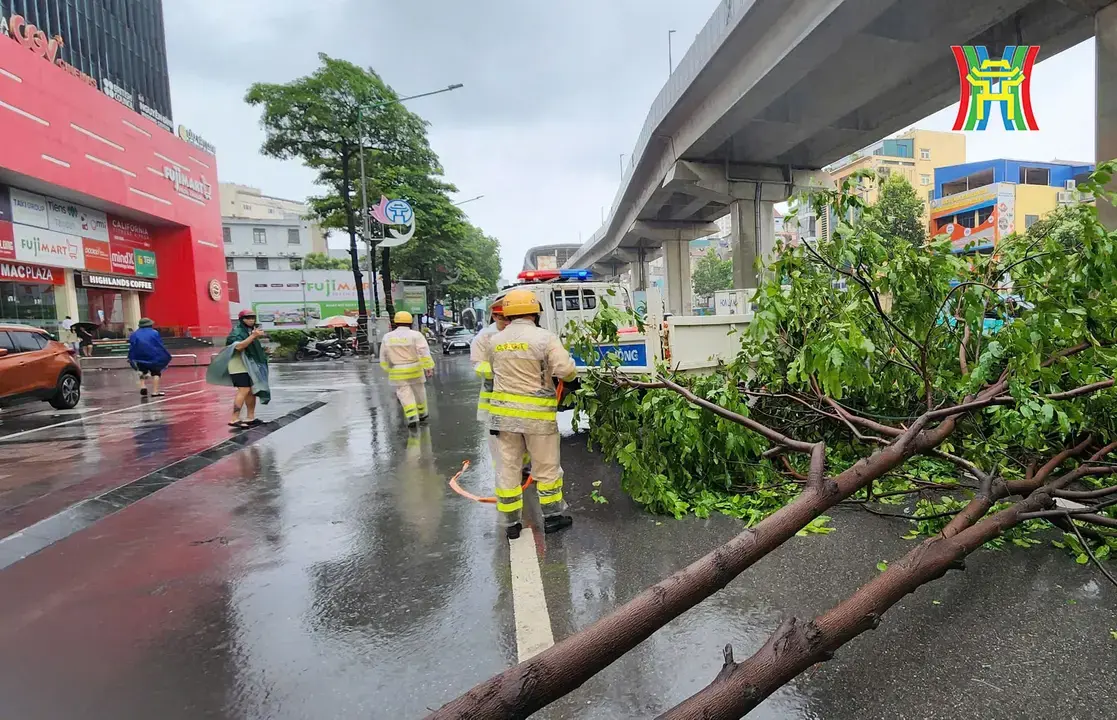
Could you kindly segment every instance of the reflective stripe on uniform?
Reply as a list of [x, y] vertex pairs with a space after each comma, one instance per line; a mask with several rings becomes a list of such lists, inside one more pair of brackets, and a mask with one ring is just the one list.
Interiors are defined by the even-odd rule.
[[479, 376], [485, 379], [493, 379], [493, 373], [491, 365], [489, 362], [485, 361], [478, 364], [475, 371]]
[[389, 369], [389, 380], [396, 380], [417, 379], [422, 377], [423, 373], [422, 369], [417, 367], [412, 368], [393, 368]]
[[557, 407], [558, 403], [557, 398], [553, 396], [537, 396], [503, 392], [494, 392], [492, 395], [492, 400], [502, 402], [516, 403], [546, 407]]
[[477, 406], [479, 410], [489, 411], [491, 407], [489, 400], [492, 398], [492, 393], [484, 390], [482, 390], [480, 394], [478, 404]]
[[563, 479], [561, 478], [549, 483], [543, 483], [541, 482], [536, 484], [538, 493], [547, 493], [559, 490], [563, 487]]
[[495, 489], [495, 494], [497, 498], [497, 509], [501, 512], [509, 513], [521, 510], [523, 506], [522, 495], [522, 488], [518, 487], [513, 489], [503, 489], [499, 487]]
[[420, 365], [422, 369], [433, 369], [435, 366], [433, 359], [429, 356], [422, 356], [420, 361]]
[[410, 404], [406, 405], [403, 405], [403, 411], [406, 417], [416, 416], [419, 414], [418, 405], [416, 404]]
[[541, 482], [536, 485], [540, 506], [563, 502], [563, 495], [562, 491], [563, 483], [563, 477], [561, 477], [551, 482]]
[[497, 405], [493, 405], [488, 409], [492, 415], [505, 417], [547, 421], [555, 421], [557, 417], [557, 411], [532, 411], [506, 407]]

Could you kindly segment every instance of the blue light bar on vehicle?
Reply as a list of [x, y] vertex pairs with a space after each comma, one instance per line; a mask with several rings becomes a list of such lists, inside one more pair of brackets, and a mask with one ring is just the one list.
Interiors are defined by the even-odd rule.
[[568, 280], [589, 280], [592, 276], [591, 270], [586, 269], [573, 269], [569, 270], [560, 270], [560, 278]]

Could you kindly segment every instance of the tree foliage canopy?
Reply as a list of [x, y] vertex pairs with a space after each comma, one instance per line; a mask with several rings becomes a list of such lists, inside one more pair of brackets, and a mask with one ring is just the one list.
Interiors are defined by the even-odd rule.
[[925, 207], [915, 188], [900, 174], [891, 174], [881, 180], [879, 193], [875, 206], [876, 212], [872, 214], [868, 221], [872, 226], [872, 230], [882, 237], [906, 241], [917, 246], [922, 245], [927, 238], [925, 212]]
[[[417, 232], [411, 242], [393, 251], [395, 274], [400, 278], [429, 281], [433, 285], [460, 274], [462, 288], [447, 282], [443, 289], [462, 297], [494, 291], [499, 273], [499, 244], [471, 225], [447, 195], [457, 189], [442, 178], [443, 169], [427, 138], [427, 122], [398, 102], [400, 98], [375, 71], [320, 53], [321, 66], [311, 75], [284, 84], [256, 83], [246, 92], [246, 102], [262, 108], [262, 124], [267, 135], [261, 151], [271, 157], [300, 160], [317, 173], [317, 182], [325, 194], [310, 199], [310, 206], [324, 228], [347, 229], [355, 248], [357, 233], [363, 233], [359, 212], [361, 190], [359, 164], [363, 152], [367, 182], [365, 189], [370, 206], [383, 196], [408, 200], [415, 210]], [[379, 235], [375, 228], [366, 242], [374, 242]]]
[[349, 259], [331, 257], [324, 253], [312, 253], [307, 254], [302, 260], [300, 264], [302, 269], [309, 270], [324, 270], [349, 269], [351, 265]]
[[733, 285], [733, 266], [731, 260], [722, 260], [712, 247], [707, 252], [695, 265], [692, 275], [692, 281], [695, 294], [700, 297], [709, 297], [718, 291], [731, 289]]

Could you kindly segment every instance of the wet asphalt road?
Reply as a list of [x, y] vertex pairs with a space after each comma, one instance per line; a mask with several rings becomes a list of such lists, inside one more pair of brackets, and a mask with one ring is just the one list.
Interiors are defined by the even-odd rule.
[[[151, 476], [170, 464], [199, 462], [198, 469], [127, 502], [0, 571], [0, 715], [23, 720], [153, 718], [416, 718], [517, 660], [510, 550], [496, 528], [493, 508], [462, 499], [446, 483], [467, 458], [474, 463], [460, 483], [481, 496], [491, 488], [484, 431], [473, 422], [476, 387], [466, 357], [440, 358], [432, 392], [432, 423], [417, 436], [404, 430], [394, 397], [380, 370], [355, 362], [276, 367], [274, 402], [259, 412], [263, 419], [281, 418], [321, 400], [327, 404], [226, 454], [211, 451], [230, 436], [224, 425], [230, 390], [204, 386], [195, 370], [171, 370], [167, 402], [141, 404], [126, 375], [90, 373], [82, 412], [53, 416], [39, 408], [0, 415], [0, 547], [77, 503]], [[1117, 593], [1091, 568], [1076, 565], [1051, 549], [975, 554], [966, 572], [954, 574], [906, 598], [880, 625], [773, 697], [750, 717], [770, 719], [877, 719], [1112, 718], [1117, 697]], [[718, 672], [723, 644], [731, 642], [739, 659], [757, 648], [787, 611], [806, 616], [825, 610], [874, 575], [877, 560], [897, 558], [910, 546], [893, 520], [838, 512], [831, 535], [796, 539], [537, 718], [647, 718], [696, 691]], [[726, 517], [677, 522], [640, 513], [616, 488], [616, 474], [572, 436], [563, 441], [568, 495], [578, 521], [568, 533], [536, 540], [548, 622], [556, 639], [566, 637], [741, 529]], [[602, 479], [608, 505], [596, 505], [587, 497], [592, 479]]]

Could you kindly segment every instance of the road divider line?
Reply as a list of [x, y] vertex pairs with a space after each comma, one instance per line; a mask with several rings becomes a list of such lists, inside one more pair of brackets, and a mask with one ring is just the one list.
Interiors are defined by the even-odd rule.
[[205, 389], [188, 393], [169, 397], [158, 400], [146, 401], [136, 405], [91, 415], [85, 415], [79, 418], [30, 429], [5, 435], [0, 435], [0, 444], [16, 438], [45, 430], [88, 421], [107, 416], [125, 412], [143, 407], [149, 407], [154, 405], [181, 399], [205, 393]]
[[534, 534], [532, 528], [524, 528], [519, 539], [509, 541], [510, 550], [511, 579], [516, 635], [518, 662], [523, 662], [551, 647], [555, 643], [542, 580]]

